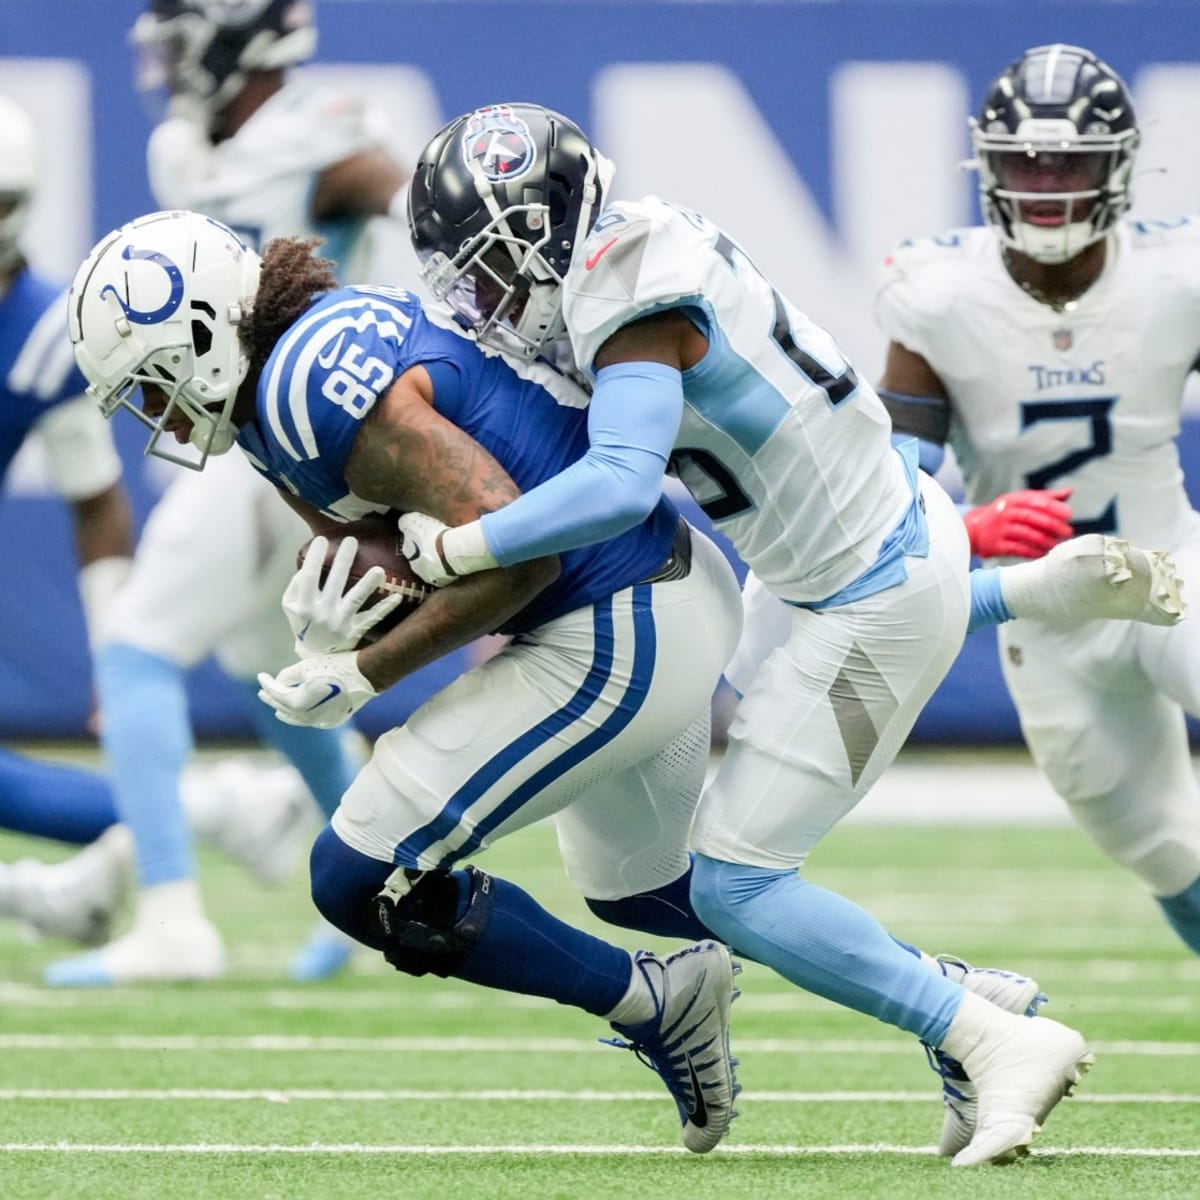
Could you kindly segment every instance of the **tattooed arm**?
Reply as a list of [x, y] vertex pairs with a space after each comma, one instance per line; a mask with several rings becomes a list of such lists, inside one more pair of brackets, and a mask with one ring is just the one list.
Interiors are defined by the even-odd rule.
[[[344, 479], [357, 496], [401, 511], [424, 511], [451, 525], [463, 524], [509, 503], [521, 493], [503, 468], [482, 445], [434, 411], [432, 382], [424, 368], [416, 365], [405, 372], [368, 414], [349, 454]], [[555, 556], [528, 561], [513, 568], [479, 572], [440, 590], [387, 635], [358, 653], [358, 668], [380, 691], [414, 670], [500, 626], [556, 578], [560, 567]]]

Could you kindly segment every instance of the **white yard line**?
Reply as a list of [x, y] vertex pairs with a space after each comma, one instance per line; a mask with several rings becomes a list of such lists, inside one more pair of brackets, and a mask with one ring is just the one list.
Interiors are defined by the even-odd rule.
[[[331, 1013], [362, 1011], [396, 1011], [397, 988], [382, 985], [378, 990], [335, 991], [309, 987], [261, 989], [215, 986], [171, 993], [171, 1006], [249, 1010], [305, 1011]], [[10, 1014], [15, 1010], [94, 1010], [106, 1008], [159, 1008], [163, 992], [155, 989], [118, 989], [94, 991], [50, 990], [30, 984], [0, 983], [0, 1005]], [[1183, 991], [1176, 995], [1149, 994], [1071, 995], [1055, 1006], [1072, 1013], [1189, 1014], [1196, 1012], [1198, 1002], [1190, 980], [1178, 980]], [[431, 989], [404, 993], [404, 1010], [428, 1012], [543, 1009], [547, 1001], [539, 997], [465, 990]], [[752, 984], [739, 1003], [738, 1014], [830, 1012], [838, 1006], [803, 991], [762, 991]]]
[[[340, 1052], [379, 1053], [397, 1052], [454, 1053], [578, 1053], [607, 1052], [610, 1048], [588, 1038], [486, 1037], [357, 1037], [290, 1035], [110, 1035], [17, 1033], [0, 1035], [0, 1050], [181, 1051]], [[911, 1055], [913, 1045], [900, 1039], [818, 1039], [738, 1038], [737, 1048], [743, 1052], [816, 1055], [820, 1054]], [[1200, 1057], [1200, 1042], [1117, 1041], [1094, 1041], [1090, 1046], [1096, 1053], [1117, 1056], [1168, 1057]]]
[[[169, 1102], [210, 1101], [228, 1102], [257, 1101], [280, 1104], [295, 1102], [359, 1103], [419, 1101], [460, 1102], [524, 1102], [619, 1103], [634, 1102], [661, 1103], [664, 1093], [652, 1090], [626, 1091], [517, 1089], [453, 1090], [404, 1089], [380, 1090], [287, 1089], [84, 1089], [0, 1088], [0, 1102], [31, 1101], [104, 1101]], [[942, 1096], [932, 1088], [924, 1091], [745, 1091], [741, 1099], [755, 1103], [812, 1104], [877, 1102], [907, 1104], [941, 1104]], [[1084, 1094], [1074, 1097], [1075, 1103], [1158, 1105], [1200, 1104], [1200, 1093], [1136, 1093]]]
[[[0, 1144], [0, 1152], [65, 1154], [294, 1155], [492, 1156], [501, 1154], [519, 1157], [641, 1155], [683, 1156], [691, 1153], [681, 1146], [658, 1147], [641, 1145], [477, 1144], [462, 1145], [278, 1144], [123, 1144], [48, 1142]], [[716, 1149], [713, 1156], [755, 1156], [786, 1157], [868, 1155], [933, 1156], [935, 1147], [874, 1143], [868, 1144], [798, 1145], [725, 1145]], [[1033, 1158], [1058, 1156], [1152, 1158], [1200, 1158], [1200, 1149], [1133, 1147], [1044, 1147], [1032, 1152]]]

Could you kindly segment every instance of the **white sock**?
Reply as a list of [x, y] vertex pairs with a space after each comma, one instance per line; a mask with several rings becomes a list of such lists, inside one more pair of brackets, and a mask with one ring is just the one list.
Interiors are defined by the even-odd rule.
[[197, 883], [192, 879], [182, 879], [141, 889], [138, 897], [136, 927], [145, 930], [156, 930], [194, 921], [206, 920]]
[[635, 1025], [651, 1019], [658, 1012], [659, 997], [650, 981], [649, 974], [653, 974], [661, 981], [662, 967], [658, 960], [649, 956], [638, 957], [631, 954], [632, 972], [630, 983], [622, 999], [613, 1010], [604, 1017], [608, 1022], [624, 1025]]

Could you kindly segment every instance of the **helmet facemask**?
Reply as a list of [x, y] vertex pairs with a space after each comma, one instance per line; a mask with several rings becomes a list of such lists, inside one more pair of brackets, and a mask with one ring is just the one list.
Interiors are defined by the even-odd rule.
[[[481, 343], [523, 359], [535, 359], [545, 345], [564, 333], [561, 306], [562, 277], [541, 253], [551, 236], [547, 205], [533, 204], [502, 211], [477, 235], [465, 241], [453, 259], [438, 251], [428, 255], [421, 268], [421, 278], [436, 299], [446, 302], [466, 323]], [[531, 230], [540, 229], [544, 232], [535, 242], [517, 235], [511, 230], [514, 223]]]
[[[145, 450], [146, 455], [201, 471], [210, 455], [221, 455], [231, 450], [237, 431], [231, 419], [240, 381], [229, 389], [222, 400], [204, 399], [205, 383], [198, 379], [193, 348], [187, 341], [158, 347], [148, 352], [113, 389], [91, 384], [87, 393], [97, 400], [105, 418], [110, 419], [120, 408], [128, 411], [152, 432]], [[177, 415], [185, 416], [191, 427], [187, 442], [199, 452], [198, 457], [179, 454], [170, 448], [175, 439], [172, 426]], [[153, 405], [154, 411], [147, 411], [148, 397], [140, 407], [133, 399], [138, 390], [149, 387], [164, 397], [162, 405]]]
[[0, 271], [4, 271], [20, 260], [23, 253], [18, 242], [27, 222], [33, 196], [30, 191], [12, 192], [0, 190]]
[[1079, 134], [1069, 121], [1026, 120], [1016, 134], [988, 133], [972, 121], [972, 132], [984, 214], [1006, 245], [1041, 263], [1052, 264], [1069, 261], [1090, 245], [1102, 239], [1130, 204], [1130, 179], [1139, 136], [1134, 128], [1115, 134]]
[[38, 170], [35, 133], [32, 120], [24, 110], [6, 97], [0, 95], [0, 271], [6, 271], [23, 258], [19, 242], [28, 220], [37, 183]]

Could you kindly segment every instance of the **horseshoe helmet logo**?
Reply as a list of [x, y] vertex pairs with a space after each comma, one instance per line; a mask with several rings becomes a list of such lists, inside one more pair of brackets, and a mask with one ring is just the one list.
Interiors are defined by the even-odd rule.
[[181, 305], [184, 293], [183, 273], [169, 258], [155, 250], [139, 250], [127, 245], [120, 256], [128, 261], [136, 259], [154, 263], [163, 269], [170, 285], [170, 293], [164, 304], [153, 310], [140, 310], [132, 307], [120, 294], [114, 284], [107, 284], [100, 291], [99, 295], [102, 299], [111, 294], [131, 322], [142, 325], [158, 324], [170, 318]]

